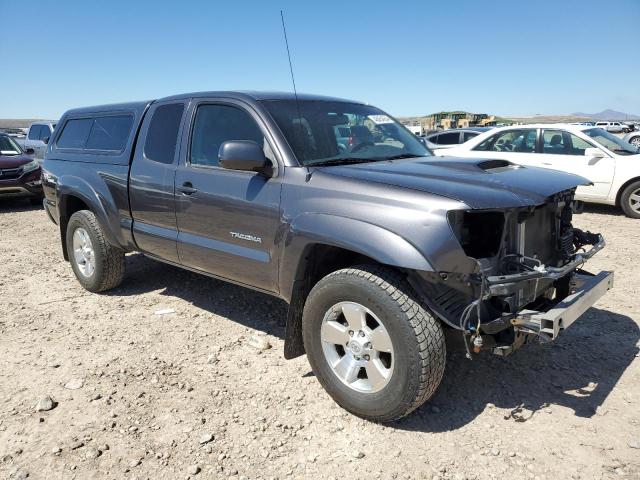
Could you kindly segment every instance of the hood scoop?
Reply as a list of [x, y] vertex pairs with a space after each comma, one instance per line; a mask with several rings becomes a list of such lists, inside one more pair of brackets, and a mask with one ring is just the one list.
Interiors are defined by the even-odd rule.
[[492, 159], [490, 160], [485, 160], [478, 163], [477, 166], [484, 171], [490, 173], [498, 173], [507, 170], [523, 168], [521, 165], [518, 165], [506, 160], [496, 159]]

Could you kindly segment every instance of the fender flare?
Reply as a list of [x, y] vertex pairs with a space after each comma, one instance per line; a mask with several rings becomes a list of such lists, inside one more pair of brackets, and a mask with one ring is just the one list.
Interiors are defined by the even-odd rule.
[[284, 235], [283, 250], [281, 254], [280, 271], [280, 291], [286, 299], [290, 301], [289, 293], [294, 282], [296, 273], [306, 247], [311, 244], [320, 244], [342, 248], [367, 256], [382, 264], [402, 268], [425, 271], [434, 271], [433, 267], [427, 258], [422, 255], [415, 246], [397, 234], [377, 225], [346, 217], [319, 213], [306, 213], [295, 218]]
[[300, 277], [301, 271], [300, 266], [309, 245], [320, 244], [342, 248], [367, 256], [380, 263], [401, 268], [426, 271], [434, 271], [433, 266], [412, 244], [398, 235], [377, 225], [349, 218], [327, 214], [310, 213], [301, 215], [294, 220], [284, 234], [283, 250], [281, 254], [279, 285], [281, 294], [289, 304], [285, 334], [284, 356], [287, 360], [305, 354], [302, 339], [302, 314], [307, 294], [312, 287], [308, 279]]
[[121, 247], [121, 243], [111, 227], [113, 222], [110, 219], [115, 219], [119, 223], [117, 210], [110, 212], [109, 205], [109, 200], [100, 195], [87, 181], [79, 177], [66, 175], [58, 178], [56, 189], [56, 193], [58, 208], [60, 215], [60, 223], [61, 235], [63, 243], [63, 251], [65, 251], [64, 239], [66, 235], [66, 224], [68, 220], [62, 213], [66, 211], [67, 201], [69, 197], [75, 197], [83, 201], [94, 214], [102, 227], [105, 238], [108, 242], [115, 246]]

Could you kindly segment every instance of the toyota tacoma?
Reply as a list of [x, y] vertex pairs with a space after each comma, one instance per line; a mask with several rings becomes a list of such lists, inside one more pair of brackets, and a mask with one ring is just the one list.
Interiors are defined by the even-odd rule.
[[47, 146], [42, 177], [47, 215], [59, 226], [63, 254], [83, 287], [94, 293], [117, 287], [123, 279], [126, 252], [138, 251], [154, 259], [284, 298], [288, 305], [283, 352], [287, 359], [306, 354], [318, 381], [338, 404], [358, 416], [377, 421], [392, 421], [410, 413], [433, 395], [444, 375], [447, 348], [462, 348], [469, 357], [484, 351], [506, 356], [531, 340], [553, 341], [612, 286], [612, 272], [587, 273], [583, 265], [605, 245], [601, 235], [573, 228], [572, 217], [581, 210], [574, 200], [575, 187], [589, 183], [584, 178], [556, 171], [520, 166], [505, 160], [436, 158], [422, 142], [385, 112], [365, 103], [318, 96], [247, 92], [203, 92], [141, 102], [74, 109], [65, 113]]

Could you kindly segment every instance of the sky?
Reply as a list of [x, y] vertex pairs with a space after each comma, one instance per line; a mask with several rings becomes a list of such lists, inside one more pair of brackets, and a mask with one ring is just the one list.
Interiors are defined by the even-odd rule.
[[403, 1], [283, 1], [110, 0], [106, 1], [46, 0], [0, 0], [0, 118], [59, 118], [65, 110], [75, 107], [163, 97], [179, 93], [209, 90], [292, 90], [279, 10], [283, 9], [298, 92], [321, 94], [366, 101], [396, 116], [423, 115], [438, 111], [456, 109], [502, 115], [568, 114], [578, 111], [592, 113], [609, 108], [640, 115], [640, 0], [591, 0], [519, 1], [513, 0]]

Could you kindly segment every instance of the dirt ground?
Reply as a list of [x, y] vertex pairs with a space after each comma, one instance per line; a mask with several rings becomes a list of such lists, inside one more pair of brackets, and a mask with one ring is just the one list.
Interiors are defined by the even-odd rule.
[[[384, 426], [363, 421], [341, 410], [318, 385], [304, 357], [287, 362], [282, 358], [285, 304], [264, 295], [180, 270], [137, 255], [127, 256], [127, 278], [120, 288], [100, 296], [83, 291], [62, 256], [58, 232], [42, 211], [19, 200], [0, 203], [0, 478], [227, 478], [256, 478], [545, 479], [640, 478], [640, 271], [637, 267], [640, 223], [622, 216], [612, 208], [592, 207], [575, 221], [577, 226], [604, 233], [609, 246], [590, 262], [591, 270], [615, 269], [616, 286], [552, 345], [530, 345], [505, 360], [486, 353], [469, 361], [459, 354], [450, 354], [444, 381], [430, 402], [400, 422]], [[36, 404], [48, 395], [57, 403], [53, 410], [36, 412]], [[267, 341], [274, 347], [263, 351], [251, 345]], [[168, 309], [175, 313], [155, 314]]]

